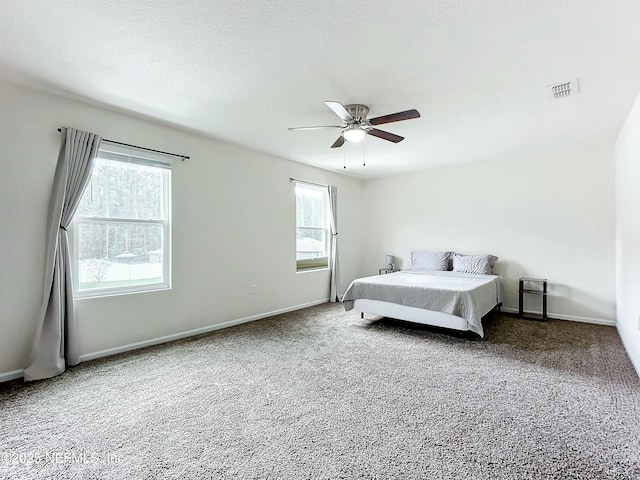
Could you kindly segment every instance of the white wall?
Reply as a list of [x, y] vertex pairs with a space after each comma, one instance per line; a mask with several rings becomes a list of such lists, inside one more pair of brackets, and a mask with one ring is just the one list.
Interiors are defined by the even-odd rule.
[[491, 253], [501, 257], [494, 271], [505, 277], [506, 309], [518, 309], [518, 277], [523, 276], [548, 278], [550, 284], [549, 313], [556, 318], [579, 319], [613, 322], [615, 318], [614, 217], [614, 149], [610, 141], [594, 141], [587, 144], [545, 151], [513, 158], [506, 158], [365, 182], [363, 202], [367, 207], [364, 219], [366, 246], [364, 253], [364, 273], [373, 274], [383, 265], [386, 253], [401, 257], [403, 269], [410, 268], [410, 251], [446, 249], [470, 254]]
[[616, 142], [616, 252], [617, 309], [617, 326], [628, 353], [637, 370], [640, 374], [640, 95], [636, 100], [629, 116]]
[[[0, 163], [0, 223], [3, 227], [0, 246], [0, 374], [23, 368], [27, 359], [41, 301], [47, 205], [60, 142], [59, 126], [66, 125], [98, 133], [109, 139], [189, 155], [191, 160], [175, 163], [173, 173], [173, 289], [168, 291], [79, 300], [77, 306], [80, 334], [80, 350], [83, 355], [150, 339], [321, 301], [329, 296], [327, 271], [297, 274], [295, 270], [295, 196], [290, 177], [338, 185], [341, 268], [344, 289], [352, 279], [361, 274], [360, 237], [362, 183], [348, 177], [246, 150], [172, 128], [86, 104], [0, 82], [0, 141], [2, 156]], [[249, 295], [249, 284], [257, 285], [257, 295]]]

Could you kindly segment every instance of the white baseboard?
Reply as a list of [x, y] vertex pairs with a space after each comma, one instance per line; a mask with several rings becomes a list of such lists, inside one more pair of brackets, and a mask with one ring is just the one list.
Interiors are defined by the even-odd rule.
[[[612, 320], [577, 316], [552, 313], [548, 313], [548, 317], [554, 319], [573, 321], [585, 323], [595, 324], [609, 326], [616, 326], [616, 321]], [[509, 313], [513, 313], [517, 314], [519, 313], [518, 309], [510, 308], [506, 308], [502, 307], [501, 311]], [[542, 312], [529, 312], [540, 315]]]
[[[169, 342], [242, 324], [276, 315], [298, 310], [325, 303], [329, 301], [329, 297], [320, 300], [255, 315], [187, 331], [121, 346], [81, 355], [80, 358], [81, 362], [109, 356], [137, 349]], [[23, 369], [6, 372], [0, 372], [0, 383], [5, 382], [23, 377]]]
[[303, 304], [272, 311], [208, 326], [174, 334], [143, 341], [81, 355], [80, 358], [81, 362], [87, 361], [117, 354], [137, 349], [169, 342], [214, 331], [261, 319], [317, 305], [328, 302], [329, 298], [319, 300]]

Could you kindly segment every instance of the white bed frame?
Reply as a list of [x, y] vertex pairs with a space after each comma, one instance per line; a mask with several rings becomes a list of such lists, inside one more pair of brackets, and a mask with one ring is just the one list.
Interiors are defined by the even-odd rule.
[[[364, 318], [364, 314], [377, 315], [390, 318], [439, 327], [463, 331], [468, 331], [469, 329], [467, 320], [461, 317], [437, 311], [429, 310], [377, 300], [363, 299], [356, 299], [354, 302], [354, 310], [361, 312], [361, 317]], [[482, 314], [483, 317], [495, 308], [500, 309], [501, 303]]]

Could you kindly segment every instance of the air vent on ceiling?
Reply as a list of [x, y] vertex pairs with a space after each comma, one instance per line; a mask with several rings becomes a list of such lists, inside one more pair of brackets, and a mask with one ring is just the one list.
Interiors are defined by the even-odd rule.
[[548, 92], [549, 98], [553, 100], [576, 96], [578, 93], [578, 78], [573, 79], [546, 86]]

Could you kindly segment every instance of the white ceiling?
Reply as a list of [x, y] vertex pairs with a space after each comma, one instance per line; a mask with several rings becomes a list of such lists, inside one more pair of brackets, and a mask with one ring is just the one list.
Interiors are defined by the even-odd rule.
[[[342, 172], [368, 178], [525, 152], [605, 134], [613, 142], [640, 87], [640, 0], [365, 0], [323, 0], [312, 2], [277, 0], [57, 0], [0, 0], [0, 78], [47, 90], [80, 97], [159, 120], [258, 151]], [[339, 149], [329, 149], [339, 132], [331, 130], [289, 132], [287, 126], [338, 124], [337, 118], [322, 102], [328, 100], [369, 105], [371, 117], [416, 108], [423, 117], [379, 127], [407, 138], [397, 145], [369, 136], [364, 146], [350, 143]], [[579, 77], [579, 96], [554, 102], [547, 99], [545, 85]]]

